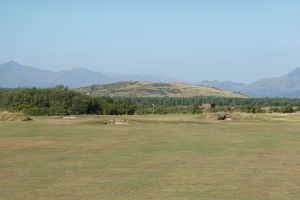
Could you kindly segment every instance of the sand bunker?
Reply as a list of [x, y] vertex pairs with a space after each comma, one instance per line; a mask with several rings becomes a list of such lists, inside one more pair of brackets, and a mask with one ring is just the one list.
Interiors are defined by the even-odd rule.
[[109, 120], [104, 124], [111, 125], [124, 125], [129, 124], [131, 123], [127, 120], [117, 119], [112, 119], [114, 120]]

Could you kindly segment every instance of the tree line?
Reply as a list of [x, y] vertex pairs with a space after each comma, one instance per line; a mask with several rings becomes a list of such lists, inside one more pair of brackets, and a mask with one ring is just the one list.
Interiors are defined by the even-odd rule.
[[207, 103], [212, 103], [221, 106], [245, 106], [247, 105], [264, 107], [279, 106], [300, 106], [300, 98], [230, 98], [226, 97], [204, 96], [196, 96], [194, 97], [113, 97], [116, 99], [129, 102], [136, 105], [149, 105], [153, 104], [158, 105], [173, 106], [196, 105], [201, 105]]
[[63, 86], [58, 86], [54, 88], [39, 89], [33, 88], [0, 89], [0, 108], [15, 111], [21, 111], [27, 114], [32, 115], [65, 115], [88, 114], [104, 114], [111, 115], [130, 114], [134, 114], [134, 108], [127, 104], [120, 102], [109, 97], [105, 97], [99, 98], [89, 96], [73, 91]]
[[[136, 114], [160, 114], [183, 113], [188, 113], [195, 114], [205, 112], [246, 112], [250, 113], [271, 112], [277, 112], [288, 113], [297, 111], [300, 104], [300, 99], [276, 98], [234, 98], [212, 97], [201, 96], [197, 97], [113, 97], [92, 97], [69, 89], [63, 86], [56, 86], [58, 87], [41, 89], [35, 88], [30, 88], [0, 89], [0, 108], [3, 110], [20, 111], [30, 115], [68, 115], [87, 114], [120, 115], [125, 114], [129, 115]], [[200, 106], [205, 103], [217, 104], [215, 108], [204, 110]]]

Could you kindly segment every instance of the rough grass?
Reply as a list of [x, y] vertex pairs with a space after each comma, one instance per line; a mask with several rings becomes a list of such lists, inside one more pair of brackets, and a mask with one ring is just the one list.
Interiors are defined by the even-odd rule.
[[232, 119], [233, 121], [244, 122], [278, 122], [276, 123], [285, 122], [299, 122], [300, 120], [300, 113], [257, 113], [255, 114], [251, 113], [231, 112], [219, 112], [215, 113], [204, 113], [196, 117], [197, 119], [201, 120], [216, 121], [214, 120], [218, 117], [216, 116], [222, 116], [226, 115], [227, 117]]
[[[300, 183], [300, 124], [293, 120], [300, 116], [293, 115], [281, 116], [292, 120], [286, 123], [284, 119], [279, 123], [272, 121], [279, 116], [269, 116], [265, 114], [257, 116], [268, 118], [264, 121], [241, 121], [220, 122], [204, 119], [193, 115], [137, 116], [128, 117], [124, 116], [83, 116], [72, 119], [53, 118], [43, 117], [35, 118], [33, 122], [0, 122], [0, 199], [6, 200], [19, 199], [117, 199], [159, 199], [244, 200], [281, 200], [300, 199], [299, 187]], [[106, 120], [122, 118], [141, 122], [127, 125], [103, 125]]]
[[0, 121], [21, 121], [26, 120], [27, 117], [24, 114], [20, 113], [16, 113], [4, 111], [2, 112], [0, 112]]

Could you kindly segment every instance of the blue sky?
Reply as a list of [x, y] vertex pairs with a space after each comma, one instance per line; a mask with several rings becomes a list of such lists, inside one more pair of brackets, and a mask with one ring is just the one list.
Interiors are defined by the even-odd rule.
[[78, 67], [83, 67], [94, 71], [126, 73], [131, 74], [158, 74], [188, 81], [217, 80], [228, 80], [244, 82], [250, 82], [262, 78], [282, 75], [300, 66], [300, 1], [282, 0], [208, 0], [204, 1], [180, 0], [144, 0], [135, 1], [129, 0], [119, 1], [115, 0], [101, 1], [84, 0], [80, 1], [54, 0], [25, 0], [0, 0], [0, 63], [12, 60], [25, 64], [47, 69], [57, 70]]

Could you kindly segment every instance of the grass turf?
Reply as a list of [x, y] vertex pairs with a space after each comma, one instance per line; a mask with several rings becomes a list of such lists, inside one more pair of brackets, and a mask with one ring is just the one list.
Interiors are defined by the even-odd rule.
[[[296, 122], [209, 122], [193, 123], [202, 120], [195, 117], [183, 116], [149, 116], [143, 117], [135, 116], [131, 118], [142, 123], [126, 125], [104, 125], [100, 122], [112, 117], [103, 116], [85, 117], [69, 120], [65, 120], [54, 118], [39, 118], [32, 122], [0, 122], [0, 199], [6, 200], [17, 199], [115, 199], [190, 199], [213, 200], [217, 199], [232, 200], [277, 200], [300, 199], [300, 124]], [[155, 122], [162, 121], [162, 123], [151, 123], [151, 118], [155, 118]]]

